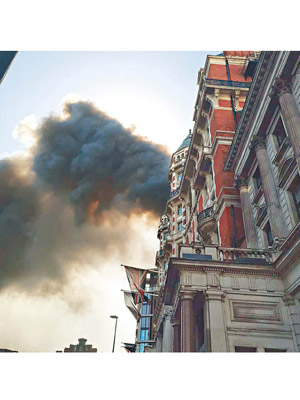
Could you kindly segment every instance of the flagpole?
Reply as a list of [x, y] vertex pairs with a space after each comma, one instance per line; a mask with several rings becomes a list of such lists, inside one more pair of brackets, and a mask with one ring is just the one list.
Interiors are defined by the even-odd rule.
[[[131, 291], [120, 289], [120, 291], [127, 293], [133, 293], [135, 294], [140, 292], [135, 291], [137, 292]], [[159, 297], [158, 296], [158, 295], [151, 292], [146, 292], [146, 291], [143, 293], [155, 296]]]

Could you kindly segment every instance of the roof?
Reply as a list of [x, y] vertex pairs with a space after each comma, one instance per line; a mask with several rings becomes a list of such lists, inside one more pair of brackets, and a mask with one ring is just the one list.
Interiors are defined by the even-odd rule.
[[191, 130], [190, 130], [188, 135], [181, 144], [178, 148], [177, 151], [178, 151], [185, 147], [189, 147], [191, 139], [192, 139], [192, 135]]

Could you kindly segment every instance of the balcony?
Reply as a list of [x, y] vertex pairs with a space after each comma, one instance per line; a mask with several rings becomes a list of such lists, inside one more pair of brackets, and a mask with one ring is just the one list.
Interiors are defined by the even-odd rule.
[[262, 250], [258, 249], [252, 249], [230, 248], [221, 248], [221, 246], [218, 250], [219, 256], [218, 255], [219, 260], [224, 262], [245, 264], [256, 265], [267, 265], [272, 263], [274, 255], [274, 252], [263, 249]]
[[165, 249], [160, 249], [160, 250], [156, 252], [156, 258], [158, 258], [163, 257], [165, 253], [164, 250]]
[[214, 232], [215, 234], [217, 227], [217, 222], [214, 213], [214, 206], [210, 206], [212, 207], [207, 208], [200, 213], [197, 218], [198, 226], [198, 232], [203, 239], [205, 243], [211, 243], [212, 239], [211, 237]]
[[173, 191], [170, 193], [170, 199], [178, 195], [179, 193], [179, 189], [177, 189]]
[[227, 80], [209, 79], [205, 79], [205, 82], [206, 86], [214, 86], [231, 87], [244, 88], [249, 89], [251, 85], [251, 82], [243, 82]]

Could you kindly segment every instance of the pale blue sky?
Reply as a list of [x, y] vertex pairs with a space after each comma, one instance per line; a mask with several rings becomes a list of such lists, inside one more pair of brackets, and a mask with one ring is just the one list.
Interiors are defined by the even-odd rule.
[[[16, 125], [28, 115], [34, 114], [39, 118], [47, 116], [51, 112], [60, 112], [62, 99], [70, 93], [76, 93], [86, 99], [96, 103], [100, 108], [119, 120], [126, 126], [135, 125], [138, 133], [152, 140], [169, 146], [170, 150], [174, 151], [193, 125], [192, 118], [197, 89], [197, 75], [199, 68], [204, 66], [206, 52], [26, 52], [18, 53], [0, 87], [0, 154], [22, 149], [22, 145], [12, 137], [12, 132]], [[220, 52], [207, 52], [210, 54], [216, 54]]]
[[[72, 92], [96, 103], [100, 108], [121, 121], [125, 126], [136, 125], [136, 132], [152, 140], [169, 146], [170, 151], [175, 151], [193, 126], [192, 119], [197, 90], [197, 76], [199, 68], [203, 67], [207, 53], [203, 52], [19, 52], [15, 58], [0, 88], [0, 157], [22, 149], [22, 145], [12, 137], [12, 132], [18, 123], [29, 115], [35, 114], [38, 118], [45, 117], [51, 112], [61, 112], [62, 99]], [[125, 273], [120, 264], [124, 263], [138, 267], [152, 267], [159, 244], [157, 238], [157, 221], [138, 215], [129, 219], [119, 220], [117, 226], [110, 227], [112, 237], [127, 230], [126, 239], [127, 247], [121, 251], [114, 247], [110, 254], [103, 254], [94, 240], [91, 244], [90, 256], [74, 276], [70, 273], [70, 281], [66, 287], [62, 287], [62, 294], [45, 297], [34, 297], [33, 293], [7, 296], [5, 292], [0, 292], [0, 312], [10, 316], [9, 320], [0, 321], [0, 346], [21, 351], [55, 351], [76, 342], [78, 337], [84, 337], [100, 351], [111, 352], [114, 323], [108, 316], [114, 314], [119, 316], [116, 352], [124, 353], [121, 342], [134, 342], [136, 322], [125, 305], [121, 289], [129, 289]], [[76, 312], [68, 307], [69, 297], [76, 302], [82, 299], [89, 304], [86, 311]], [[89, 225], [86, 229], [95, 229], [92, 236], [96, 241], [97, 229]], [[22, 335], [14, 334], [22, 330]]]

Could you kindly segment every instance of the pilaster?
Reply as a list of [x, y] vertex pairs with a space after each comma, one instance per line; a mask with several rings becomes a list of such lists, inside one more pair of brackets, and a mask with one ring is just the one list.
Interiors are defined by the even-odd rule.
[[178, 319], [174, 319], [170, 322], [172, 323], [173, 331], [173, 352], [180, 352], [180, 322]]
[[300, 352], [300, 317], [298, 308], [295, 303], [295, 300], [293, 296], [289, 294], [287, 294], [283, 299], [284, 302], [288, 310], [291, 323], [291, 325], [293, 333], [295, 345], [297, 348], [296, 352]]
[[172, 307], [168, 306], [166, 306], [164, 311], [163, 322], [163, 331], [162, 348], [162, 352], [172, 352], [173, 344], [173, 329], [171, 323]]
[[209, 289], [205, 291], [206, 297], [207, 309], [208, 315], [209, 327], [211, 352], [227, 352], [228, 350], [225, 325], [224, 318], [223, 303], [225, 299], [225, 294], [223, 291], [216, 289]]

